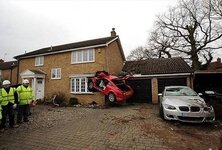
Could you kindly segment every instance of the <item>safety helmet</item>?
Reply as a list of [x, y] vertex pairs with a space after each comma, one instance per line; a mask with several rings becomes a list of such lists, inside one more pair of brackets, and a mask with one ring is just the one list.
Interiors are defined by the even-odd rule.
[[28, 79], [24, 79], [23, 82], [23, 84], [29, 84], [29, 80]]
[[12, 83], [8, 80], [4, 80], [2, 84], [3, 86], [6, 85], [10, 85]]

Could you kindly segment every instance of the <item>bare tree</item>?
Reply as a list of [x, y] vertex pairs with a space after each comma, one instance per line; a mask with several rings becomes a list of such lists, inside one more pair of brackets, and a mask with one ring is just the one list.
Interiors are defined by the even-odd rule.
[[149, 58], [151, 58], [153, 55], [151, 50], [150, 52], [147, 48], [140, 46], [130, 52], [130, 54], [127, 58], [127, 60], [143, 60]]
[[222, 38], [222, 30], [221, 19], [216, 19], [213, 17], [215, 12], [212, 10], [212, 6], [210, 7], [203, 7], [207, 1], [210, 5], [213, 0], [202, 0], [204, 1], [196, 0], [181, 0], [178, 6], [169, 9], [168, 14], [164, 13], [161, 17], [159, 15], [155, 25], [159, 27], [158, 28], [150, 39], [150, 40], [154, 42], [149, 43], [152, 47], [158, 49], [158, 53], [170, 54], [169, 56], [178, 51], [183, 57], [190, 59], [193, 69], [202, 69], [202, 66], [207, 66], [212, 60], [212, 56], [213, 50], [218, 49], [222, 47], [221, 43], [217, 42]]
[[149, 51], [151, 51], [159, 58], [164, 57], [171, 58], [171, 57], [176, 55], [175, 52], [173, 52], [171, 48], [177, 41], [178, 40], [177, 37], [173, 36], [170, 36], [170, 32], [169, 32], [165, 29], [162, 28], [157, 25], [156, 24], [156, 29], [152, 32], [151, 33], [150, 37], [148, 41], [148, 47]]
[[211, 8], [214, 13], [215, 17], [218, 17], [218, 19], [221, 19], [222, 15], [222, 1], [220, 0], [209, 0], [205, 3], [205, 7], [208, 9]]

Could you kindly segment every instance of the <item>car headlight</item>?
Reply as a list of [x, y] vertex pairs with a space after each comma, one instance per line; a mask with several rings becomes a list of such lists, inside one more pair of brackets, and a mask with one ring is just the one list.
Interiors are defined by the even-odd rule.
[[177, 108], [173, 106], [168, 104], [164, 104], [164, 106], [166, 109], [175, 110]]
[[204, 107], [204, 111], [212, 111], [213, 110], [212, 106], [206, 106], [208, 107]]

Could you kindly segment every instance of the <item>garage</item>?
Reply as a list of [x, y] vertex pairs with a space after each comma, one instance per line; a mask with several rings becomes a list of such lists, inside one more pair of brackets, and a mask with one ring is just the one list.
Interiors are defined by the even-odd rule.
[[187, 79], [186, 77], [183, 77], [179, 78], [159, 78], [158, 81], [158, 92], [161, 93], [163, 91], [165, 86], [187, 86]]
[[131, 79], [127, 81], [127, 85], [128, 83], [132, 88], [134, 91], [134, 95], [129, 100], [129, 102], [142, 103], [152, 103], [152, 95], [151, 84], [151, 80], [149, 79]]
[[130, 86], [131, 85], [135, 92], [134, 97], [133, 95], [132, 100], [133, 102], [144, 103], [151, 103], [155, 104], [158, 103], [158, 93], [162, 92], [165, 86], [173, 85], [177, 85], [192, 86], [192, 79], [191, 77], [193, 73], [193, 69], [181, 58], [175, 58], [177, 57], [173, 58], [150, 58], [145, 60], [131, 61], [126, 61], [123, 67], [122, 72], [130, 74], [132, 76], [129, 81], [128, 80]]

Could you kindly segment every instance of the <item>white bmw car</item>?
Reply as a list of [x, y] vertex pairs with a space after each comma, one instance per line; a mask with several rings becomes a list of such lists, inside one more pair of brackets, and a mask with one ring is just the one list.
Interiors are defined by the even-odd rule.
[[158, 94], [160, 97], [160, 104], [159, 113], [161, 118], [167, 120], [176, 120], [184, 122], [198, 123], [207, 122], [214, 122], [215, 120], [215, 113], [213, 107], [205, 103], [204, 99], [203, 99], [194, 91], [190, 88], [186, 86], [166, 86], [162, 94]]

